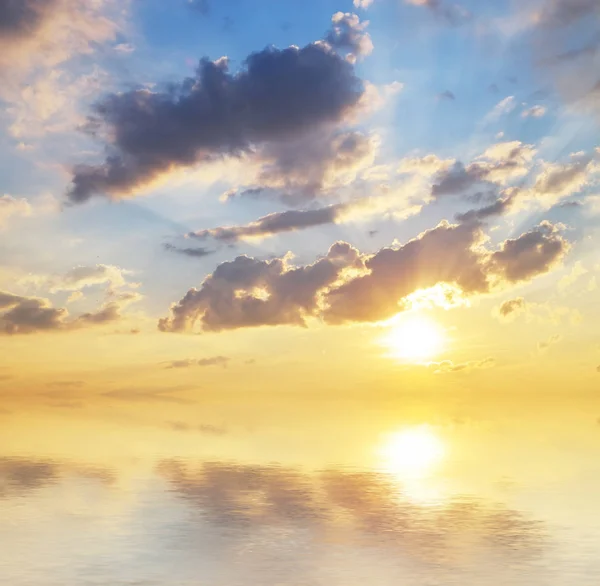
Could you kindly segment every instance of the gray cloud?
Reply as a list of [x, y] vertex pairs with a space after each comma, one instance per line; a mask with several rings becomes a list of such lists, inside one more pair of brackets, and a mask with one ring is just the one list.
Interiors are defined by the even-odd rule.
[[472, 188], [486, 186], [493, 188], [525, 175], [528, 171], [535, 152], [532, 146], [517, 141], [495, 144], [488, 149], [477, 159], [466, 166], [459, 161], [452, 166], [439, 172], [431, 191], [433, 198], [439, 198], [444, 196], [467, 195]]
[[470, 210], [467, 212], [455, 215], [458, 222], [478, 222], [483, 221], [489, 218], [506, 214], [514, 205], [517, 197], [518, 191], [514, 191], [505, 196], [497, 199], [492, 203], [482, 208]]
[[93, 123], [114, 138], [110, 154], [102, 165], [79, 165], [74, 172], [73, 183], [68, 193], [69, 200], [74, 203], [85, 201], [94, 195], [125, 195], [176, 167], [183, 167], [205, 162], [224, 155], [235, 155], [267, 143], [285, 140], [321, 126], [338, 122], [357, 105], [364, 90], [351, 65], [323, 43], [315, 43], [302, 48], [292, 47], [282, 50], [271, 48], [251, 54], [237, 74], [230, 73], [228, 60], [201, 60], [196, 75], [162, 92], [154, 92], [144, 89], [109, 95], [96, 105]]
[[597, 0], [547, 0], [539, 16], [538, 23], [540, 27], [549, 28], [563, 28], [578, 22], [585, 18], [595, 15], [600, 15], [600, 7]]
[[505, 301], [501, 304], [497, 310], [497, 314], [500, 318], [508, 321], [514, 318], [515, 314], [525, 311], [526, 307], [526, 303], [523, 297], [519, 297], [514, 299]]
[[202, 258], [211, 255], [216, 251], [202, 247], [193, 247], [180, 248], [176, 246], [169, 243], [164, 244], [164, 249], [172, 252], [193, 258]]
[[517, 282], [530, 279], [536, 275], [546, 273], [565, 256], [570, 247], [569, 243], [562, 237], [556, 226], [543, 221], [539, 226], [515, 239], [506, 240], [501, 246], [500, 250], [493, 253], [490, 259], [490, 266], [494, 271], [510, 282]]
[[159, 321], [161, 331], [179, 332], [192, 330], [198, 322], [202, 330], [209, 331], [282, 324], [304, 326], [308, 317], [319, 317], [331, 324], [362, 321], [371, 322], [386, 319], [402, 311], [404, 299], [417, 290], [429, 288], [441, 283], [456, 285], [466, 295], [487, 293], [493, 288], [528, 280], [551, 270], [569, 250], [569, 244], [561, 235], [557, 226], [545, 222], [515, 239], [506, 240], [496, 250], [490, 251], [483, 246], [486, 237], [478, 223], [472, 222], [455, 225], [443, 222], [435, 228], [427, 231], [402, 246], [382, 249], [372, 255], [362, 255], [347, 243], [337, 242], [325, 257], [305, 267], [289, 267], [287, 257], [263, 261], [243, 256], [220, 265], [204, 281], [199, 289], [192, 289], [177, 303], [172, 306], [170, 316]]
[[120, 320], [122, 316], [120, 311], [123, 307], [140, 299], [140, 295], [133, 292], [127, 292], [113, 295], [114, 299], [108, 302], [96, 312], [85, 313], [72, 320], [68, 320], [68, 311], [63, 308], [54, 308], [47, 299], [32, 297], [24, 297], [5, 292], [0, 292], [0, 334], [8, 335], [31, 334], [39, 332], [60, 331], [67, 331], [94, 325], [101, 325]]
[[209, 15], [211, 9], [211, 5], [210, 0], [187, 0], [188, 6], [193, 10], [205, 16]]
[[187, 368], [195, 366], [204, 367], [218, 366], [227, 367], [231, 359], [225, 356], [216, 356], [202, 359], [189, 359], [173, 361], [166, 367], [169, 369], [178, 369]]
[[289, 204], [295, 205], [315, 198], [331, 190], [345, 186], [356, 178], [364, 170], [373, 164], [378, 147], [378, 137], [355, 131], [338, 131], [329, 128], [315, 130], [279, 143], [267, 144], [255, 152], [254, 159], [259, 168], [254, 184], [244, 186], [228, 196], [233, 198], [238, 194], [255, 197], [275, 194]]
[[14, 41], [21, 38], [34, 36], [43, 22], [50, 14], [52, 9], [59, 5], [59, 0], [0, 0], [0, 42], [10, 41]]
[[562, 336], [557, 334], [552, 336], [548, 339], [537, 344], [538, 352], [542, 353], [546, 351], [553, 346], [561, 342]]
[[176, 332], [190, 330], [198, 321], [204, 331], [216, 331], [265, 325], [305, 325], [305, 317], [314, 313], [318, 304], [318, 292], [334, 283], [345, 268], [361, 266], [358, 251], [346, 243], [339, 242], [332, 246], [326, 256], [311, 265], [299, 267], [290, 267], [286, 258], [264, 261], [244, 256], [218, 266], [216, 270], [204, 280], [200, 289], [191, 289], [181, 301], [171, 307], [171, 316], [160, 320], [159, 327], [162, 331]]
[[232, 226], [209, 229], [189, 233], [188, 236], [201, 239], [210, 238], [226, 242], [233, 242], [255, 238], [260, 238], [282, 233], [333, 223], [349, 205], [345, 204], [337, 204], [311, 210], [290, 210], [283, 212], [272, 213], [244, 226]]

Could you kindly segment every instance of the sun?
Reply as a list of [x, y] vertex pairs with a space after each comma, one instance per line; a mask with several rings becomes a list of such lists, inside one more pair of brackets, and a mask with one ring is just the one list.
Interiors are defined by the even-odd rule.
[[387, 438], [379, 452], [380, 457], [385, 471], [403, 478], [420, 478], [429, 475], [443, 459], [446, 451], [444, 443], [429, 426], [423, 426], [413, 427], [394, 433]]
[[433, 358], [442, 350], [445, 340], [443, 329], [434, 321], [422, 316], [411, 316], [400, 320], [393, 324], [389, 333], [383, 340], [383, 345], [389, 349], [393, 357], [412, 362], [417, 362]]

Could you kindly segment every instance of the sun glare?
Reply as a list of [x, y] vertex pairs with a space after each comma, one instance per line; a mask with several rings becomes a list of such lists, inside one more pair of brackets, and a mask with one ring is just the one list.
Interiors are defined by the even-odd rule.
[[433, 358], [442, 350], [444, 343], [444, 333], [441, 327], [430, 319], [420, 316], [413, 316], [402, 320], [392, 325], [389, 334], [383, 339], [383, 343], [391, 352], [394, 357], [409, 361], [416, 362]]
[[380, 457], [385, 471], [403, 478], [418, 478], [428, 476], [444, 457], [445, 453], [445, 447], [441, 439], [427, 426], [419, 426], [392, 434], [385, 442], [380, 451]]

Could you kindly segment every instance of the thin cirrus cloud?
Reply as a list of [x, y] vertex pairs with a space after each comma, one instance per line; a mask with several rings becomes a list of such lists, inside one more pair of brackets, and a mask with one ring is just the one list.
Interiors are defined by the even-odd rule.
[[453, 225], [444, 222], [398, 248], [385, 248], [372, 255], [364, 255], [347, 243], [339, 242], [333, 245], [325, 256], [310, 265], [294, 267], [290, 265], [287, 257], [264, 261], [244, 256], [222, 264], [206, 278], [199, 289], [191, 289], [179, 302], [172, 305], [170, 315], [159, 321], [159, 329], [166, 332], [181, 332], [193, 330], [197, 326], [206, 332], [262, 326], [288, 325], [305, 326], [307, 318], [318, 317], [333, 325], [351, 322], [377, 322], [391, 317], [402, 310], [402, 300], [418, 290], [432, 287], [440, 283], [454, 284], [467, 295], [484, 294], [497, 287], [530, 280], [549, 271], [564, 258], [570, 247], [556, 226], [545, 222], [516, 238], [507, 240], [494, 250], [484, 249], [483, 244], [485, 237], [480, 225], [473, 223]]
[[364, 90], [363, 83], [356, 77], [352, 65], [325, 43], [313, 43], [302, 48], [292, 47], [282, 50], [270, 48], [249, 55], [242, 69], [233, 75], [229, 70], [229, 62], [225, 57], [217, 61], [201, 60], [195, 77], [184, 80], [168, 93], [143, 89], [110, 95], [96, 105], [93, 120], [94, 124], [107, 130], [115, 138], [110, 147], [111, 154], [100, 165], [77, 165], [68, 197], [72, 203], [81, 203], [96, 195], [127, 195], [173, 169], [201, 164], [221, 156], [249, 152], [250, 147], [280, 142], [307, 131], [342, 121], [359, 103]]

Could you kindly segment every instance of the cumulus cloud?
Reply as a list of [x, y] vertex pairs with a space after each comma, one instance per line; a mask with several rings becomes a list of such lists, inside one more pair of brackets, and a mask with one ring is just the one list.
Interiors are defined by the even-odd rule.
[[324, 40], [332, 47], [340, 51], [346, 51], [346, 57], [350, 62], [354, 62], [359, 58], [365, 57], [372, 53], [374, 47], [370, 36], [366, 31], [370, 21], [361, 22], [359, 17], [355, 14], [349, 13], [337, 12], [332, 17], [332, 27], [327, 33]]
[[491, 255], [489, 263], [494, 272], [510, 282], [517, 282], [531, 279], [536, 275], [549, 272], [552, 267], [559, 263], [570, 249], [570, 245], [561, 234], [558, 226], [545, 221], [537, 227], [515, 239], [509, 239], [502, 243], [500, 249]]
[[225, 356], [216, 356], [212, 357], [199, 359], [189, 359], [173, 361], [166, 367], [169, 369], [177, 369], [188, 368], [194, 366], [204, 367], [217, 366], [227, 367], [231, 359]]
[[372, 4], [374, 0], [353, 0], [353, 4], [355, 8], [360, 8], [364, 10], [366, 10]]
[[268, 325], [306, 325], [307, 317], [318, 317], [331, 324], [354, 322], [374, 322], [388, 319], [409, 306], [410, 296], [418, 291], [444, 284], [453, 286], [465, 296], [488, 293], [493, 289], [528, 280], [551, 270], [566, 254], [570, 246], [560, 233], [559, 227], [545, 222], [516, 238], [507, 240], [494, 250], [485, 248], [486, 237], [480, 225], [474, 222], [453, 225], [443, 222], [403, 245], [382, 249], [372, 255], [364, 255], [346, 243], [340, 242], [333, 245], [326, 256], [312, 264], [301, 267], [291, 267], [287, 257], [264, 261], [244, 256], [222, 264], [206, 278], [199, 289], [192, 289], [177, 303], [172, 306], [170, 316], [160, 320], [159, 327], [162, 331], [179, 332], [193, 330], [197, 323], [204, 332]]
[[191, 330], [198, 321], [204, 331], [215, 331], [265, 325], [305, 325], [305, 318], [315, 313], [319, 302], [318, 293], [338, 280], [346, 268], [360, 268], [361, 264], [359, 252], [348, 244], [340, 242], [332, 246], [326, 256], [307, 266], [291, 267], [287, 257], [264, 261], [241, 255], [234, 260], [219, 265], [215, 271], [206, 278], [199, 289], [191, 289], [182, 300], [172, 306], [170, 317], [159, 320], [159, 330], [175, 332]]
[[72, 203], [84, 202], [94, 195], [126, 196], [173, 169], [201, 164], [226, 155], [236, 155], [301, 135], [317, 128], [339, 123], [357, 106], [364, 90], [363, 84], [355, 75], [352, 66], [322, 41], [299, 48], [294, 46], [283, 50], [269, 48], [251, 54], [237, 73], [230, 73], [228, 59], [222, 58], [216, 61], [201, 59], [194, 78], [188, 78], [164, 91], [134, 90], [108, 96], [97, 104], [91, 124], [112, 138], [109, 155], [102, 165], [77, 165], [68, 197]]
[[31, 214], [31, 206], [27, 200], [23, 198], [15, 198], [7, 194], [0, 196], [0, 228], [4, 227], [8, 220], [16, 216], [27, 216]]

